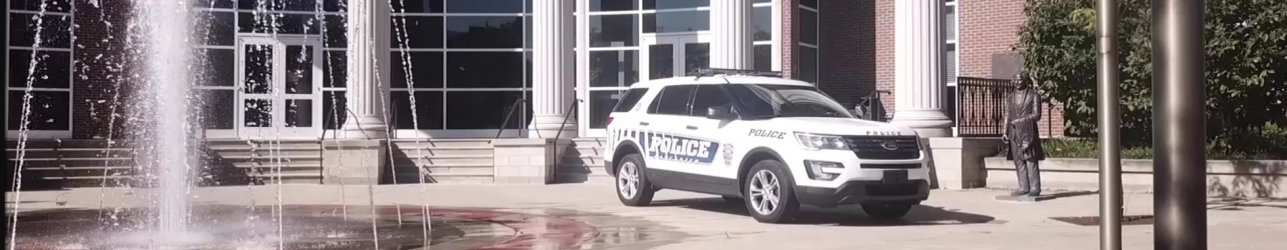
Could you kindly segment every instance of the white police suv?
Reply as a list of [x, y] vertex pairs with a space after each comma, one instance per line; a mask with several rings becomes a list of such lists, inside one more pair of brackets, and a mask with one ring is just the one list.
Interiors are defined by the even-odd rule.
[[608, 140], [610, 144], [605, 153], [605, 169], [615, 177], [618, 198], [627, 206], [647, 206], [657, 190], [670, 189], [721, 195], [727, 200], [744, 203], [759, 222], [778, 223], [790, 220], [801, 204], [823, 207], [834, 207], [841, 204], [859, 204], [871, 218], [892, 219], [902, 217], [913, 206], [929, 197], [927, 160], [914, 130], [885, 123], [857, 119], [841, 105], [809, 83], [775, 77], [776, 73], [717, 69], [705, 69], [693, 76], [651, 80], [632, 85], [607, 118]]

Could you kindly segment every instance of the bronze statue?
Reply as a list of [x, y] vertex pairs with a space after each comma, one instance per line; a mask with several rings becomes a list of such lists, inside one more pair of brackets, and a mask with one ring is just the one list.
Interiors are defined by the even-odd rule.
[[1033, 82], [1027, 73], [1020, 71], [1013, 80], [1017, 90], [1007, 96], [1004, 108], [1004, 121], [1002, 139], [1008, 146], [1007, 160], [1013, 160], [1018, 177], [1019, 189], [1010, 195], [1014, 196], [1039, 196], [1041, 191], [1040, 171], [1038, 165], [1040, 160], [1044, 160], [1044, 152], [1038, 130], [1038, 121], [1041, 117], [1041, 98], [1033, 88]]

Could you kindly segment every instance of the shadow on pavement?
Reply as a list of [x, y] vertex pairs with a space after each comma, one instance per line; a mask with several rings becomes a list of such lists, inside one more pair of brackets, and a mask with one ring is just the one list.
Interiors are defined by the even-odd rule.
[[[929, 206], [917, 205], [905, 216], [899, 220], [883, 221], [872, 219], [866, 216], [860, 206], [842, 206], [835, 208], [817, 208], [805, 206], [801, 206], [801, 213], [797, 215], [793, 224], [848, 226], [914, 226], [937, 225], [954, 225], [987, 223], [994, 224], [1004, 224], [1006, 221], [998, 220], [991, 216], [960, 212], [955, 209], [947, 209]], [[653, 206], [681, 207], [698, 210], [741, 216], [746, 216], [748, 220], [752, 220], [744, 204], [740, 203], [732, 203], [721, 198], [700, 198], [696, 199], [661, 200], [652, 202]]]

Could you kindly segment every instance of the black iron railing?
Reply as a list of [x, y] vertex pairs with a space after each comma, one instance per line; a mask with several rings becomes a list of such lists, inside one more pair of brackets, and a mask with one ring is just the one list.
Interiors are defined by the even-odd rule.
[[995, 79], [964, 77], [958, 77], [957, 86], [959, 93], [958, 133], [960, 137], [1001, 137], [1004, 117], [1004, 105], [1005, 97], [1016, 88], [1011, 81], [1006, 79]]

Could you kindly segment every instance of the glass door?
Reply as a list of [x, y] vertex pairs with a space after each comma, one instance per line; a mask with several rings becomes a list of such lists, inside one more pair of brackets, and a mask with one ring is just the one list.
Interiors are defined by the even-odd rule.
[[321, 128], [322, 109], [320, 100], [321, 60], [320, 42], [314, 39], [292, 38], [245, 37], [239, 40], [238, 51], [240, 65], [238, 75], [239, 88], [238, 103], [242, 111], [237, 114], [239, 137], [248, 139], [261, 138], [316, 138], [320, 136]]
[[709, 67], [709, 37], [703, 34], [685, 34], [683, 35], [646, 35], [641, 38], [641, 51], [589, 51], [591, 68], [587, 102], [583, 103], [581, 125], [586, 128], [584, 137], [605, 137], [606, 119], [631, 84], [641, 81], [681, 76], [685, 76], [699, 68]]

